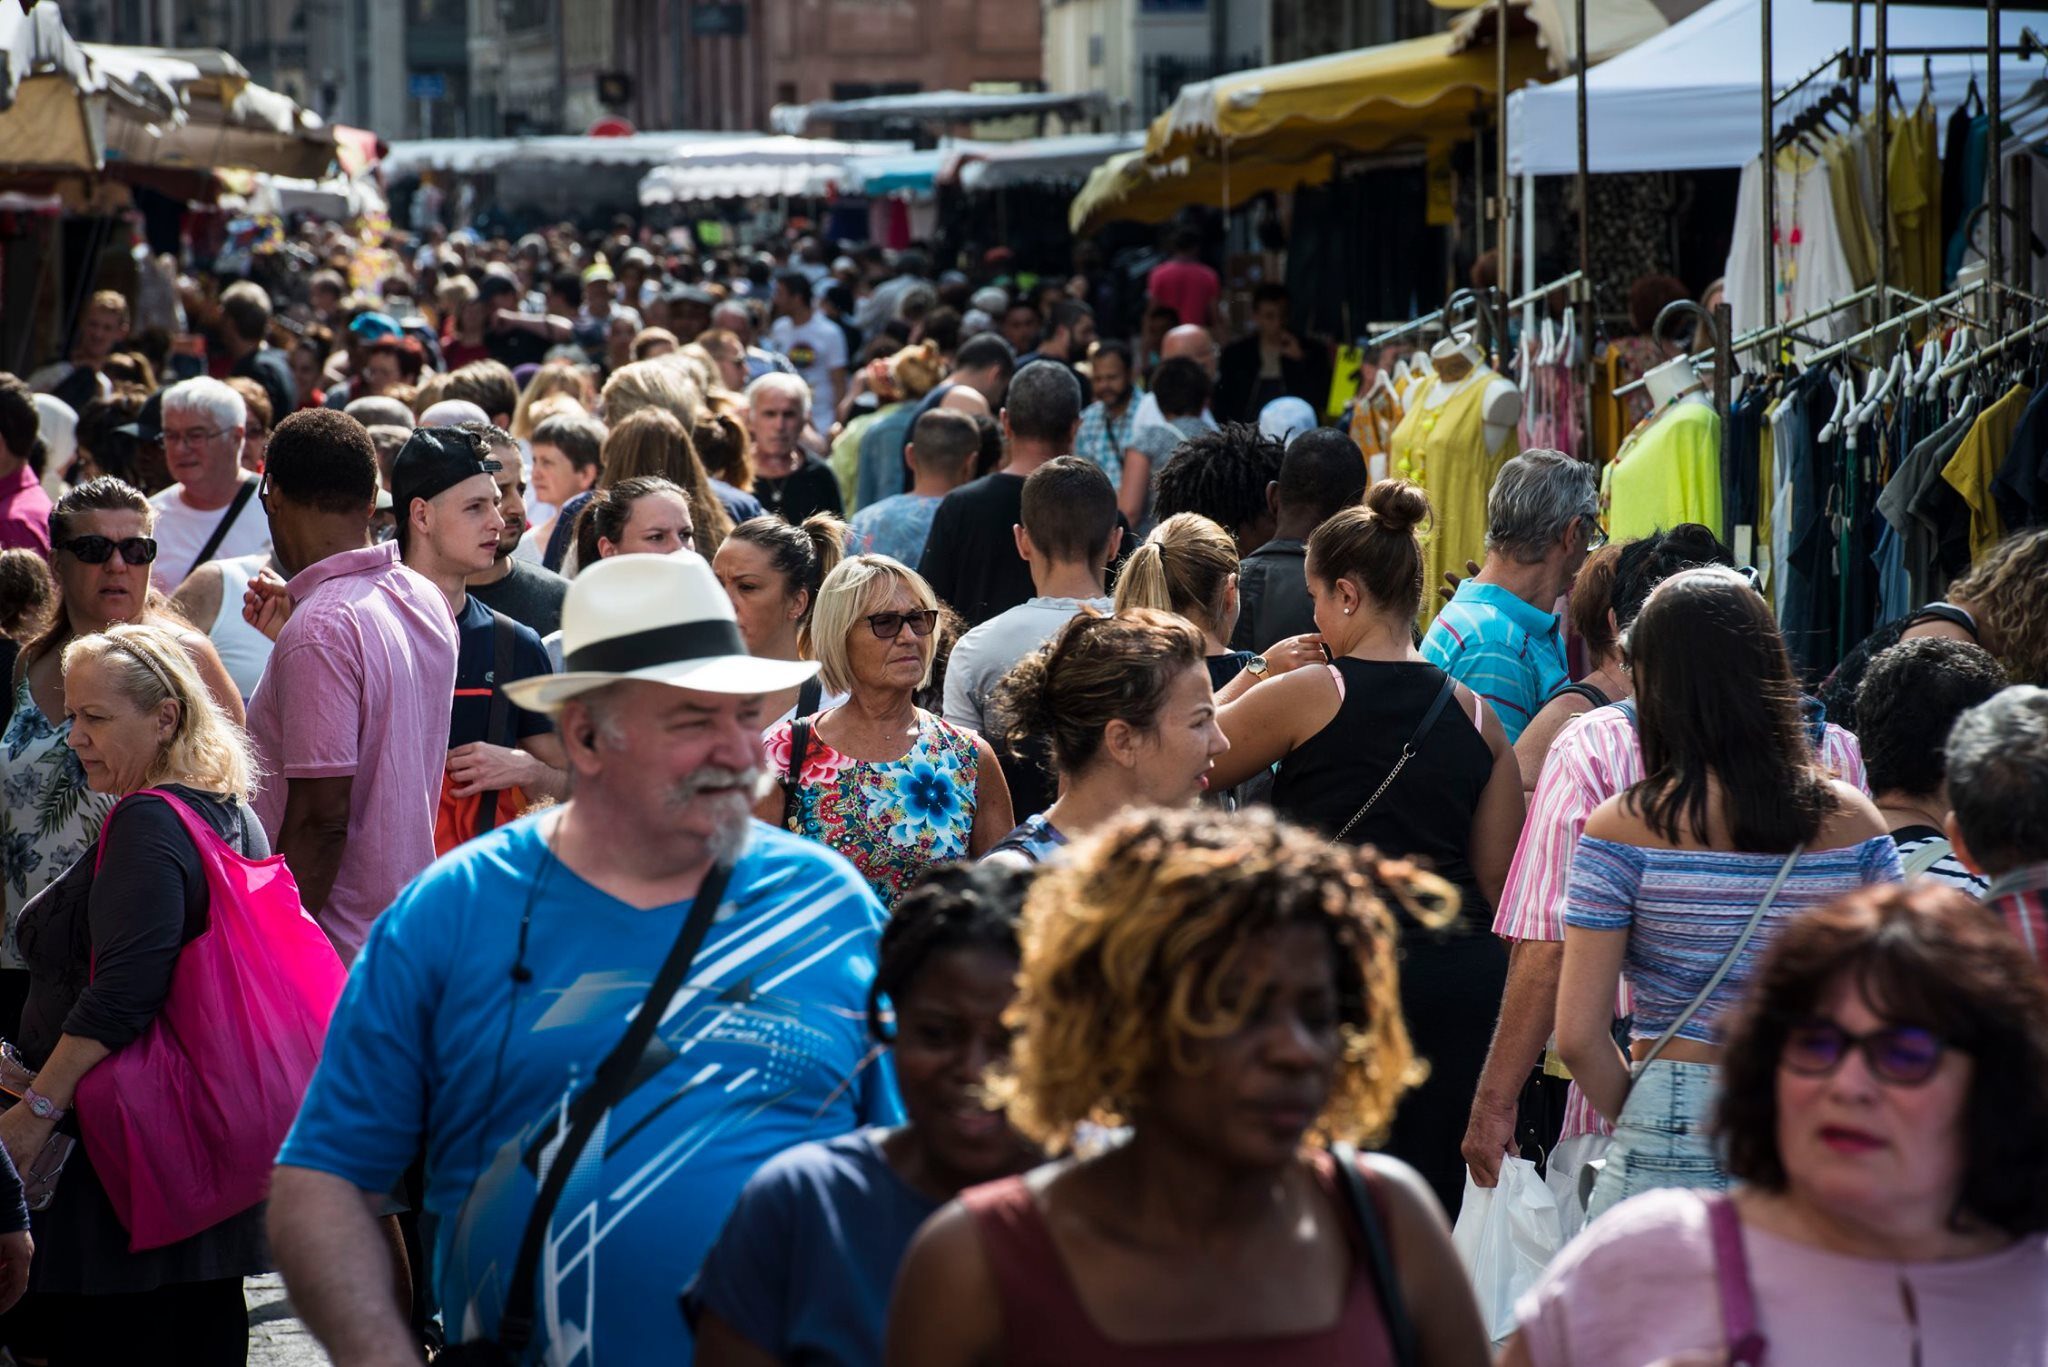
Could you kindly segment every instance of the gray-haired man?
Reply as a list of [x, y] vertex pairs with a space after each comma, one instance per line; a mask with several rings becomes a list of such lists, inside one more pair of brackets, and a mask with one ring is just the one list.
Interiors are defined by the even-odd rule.
[[1536, 450], [1520, 455], [1504, 464], [1489, 494], [1485, 560], [1477, 576], [1464, 582], [1432, 624], [1422, 644], [1422, 655], [1479, 695], [1498, 713], [1511, 744], [1555, 690], [1570, 680], [1556, 603], [1569, 589], [1590, 548], [1599, 543], [1597, 478], [1592, 466], [1555, 450]]
[[1950, 733], [1946, 750], [1947, 783], [1952, 809], [1945, 825], [1953, 849], [1970, 869], [1993, 880], [1982, 898], [1987, 908], [1998, 912], [2036, 961], [2048, 968], [2048, 690], [2028, 684], [2007, 688], [1961, 716]]

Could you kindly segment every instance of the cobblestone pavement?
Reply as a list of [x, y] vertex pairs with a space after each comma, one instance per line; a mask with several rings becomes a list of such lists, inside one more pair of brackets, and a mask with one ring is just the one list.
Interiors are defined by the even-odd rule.
[[249, 1310], [249, 1367], [327, 1367], [330, 1359], [294, 1315], [285, 1294], [280, 1275], [273, 1274], [247, 1279], [245, 1294]]

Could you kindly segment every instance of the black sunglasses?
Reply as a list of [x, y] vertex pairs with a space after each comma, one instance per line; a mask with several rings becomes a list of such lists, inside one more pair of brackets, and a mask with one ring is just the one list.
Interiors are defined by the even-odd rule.
[[1885, 1083], [1910, 1087], [1926, 1083], [1938, 1069], [1947, 1046], [1932, 1031], [1910, 1026], [1889, 1026], [1864, 1034], [1853, 1034], [1829, 1019], [1812, 1018], [1792, 1023], [1781, 1051], [1781, 1062], [1788, 1070], [1808, 1076], [1831, 1076], [1852, 1049], [1860, 1051], [1871, 1073]]
[[896, 638], [907, 625], [916, 637], [928, 637], [935, 629], [939, 616], [937, 610], [920, 610], [911, 612], [885, 612], [868, 615], [865, 619], [876, 637], [887, 640]]
[[55, 549], [70, 553], [83, 563], [96, 565], [106, 563], [117, 551], [124, 562], [130, 565], [141, 565], [153, 562], [158, 552], [157, 542], [151, 537], [131, 537], [116, 541], [100, 535], [85, 535], [57, 543]]

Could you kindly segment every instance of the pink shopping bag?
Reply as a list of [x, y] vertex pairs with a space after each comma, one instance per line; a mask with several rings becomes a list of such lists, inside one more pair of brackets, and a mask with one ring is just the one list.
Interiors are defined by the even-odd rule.
[[143, 1035], [87, 1072], [76, 1092], [83, 1143], [136, 1252], [177, 1242], [257, 1205], [267, 1192], [274, 1159], [304, 1096], [347, 973], [328, 939], [302, 908], [296, 884], [281, 856], [254, 861], [239, 854], [176, 796], [154, 788], [131, 796], [164, 799], [178, 815], [201, 855], [209, 896], [208, 925], [179, 954], [167, 999]]

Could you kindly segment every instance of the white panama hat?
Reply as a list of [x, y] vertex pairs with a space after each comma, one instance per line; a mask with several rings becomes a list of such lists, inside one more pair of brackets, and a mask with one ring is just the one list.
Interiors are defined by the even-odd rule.
[[818, 673], [816, 662], [763, 659], [748, 655], [729, 599], [705, 559], [691, 551], [681, 550], [666, 555], [632, 554], [616, 556], [585, 567], [571, 583], [561, 616], [565, 673], [535, 676], [505, 685], [505, 693], [517, 706], [551, 714], [574, 697], [615, 682], [639, 680], [710, 693], [751, 696], [798, 686]]

